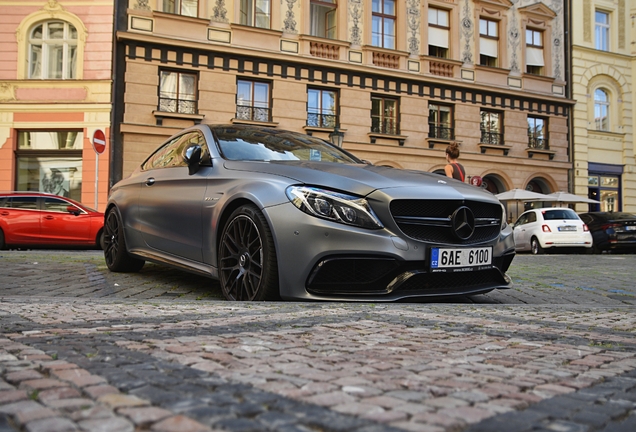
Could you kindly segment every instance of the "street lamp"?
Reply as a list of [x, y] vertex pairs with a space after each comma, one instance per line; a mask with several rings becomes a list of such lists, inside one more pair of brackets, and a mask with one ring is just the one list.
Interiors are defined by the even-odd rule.
[[344, 136], [344, 132], [340, 131], [338, 126], [337, 123], [333, 130], [334, 131], [329, 134], [329, 138], [330, 140], [335, 146], [342, 147], [343, 140]]

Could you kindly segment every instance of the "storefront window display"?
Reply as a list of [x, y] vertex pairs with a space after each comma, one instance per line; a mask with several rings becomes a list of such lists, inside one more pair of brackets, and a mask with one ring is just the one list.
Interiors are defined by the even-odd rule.
[[53, 193], [58, 195], [80, 200], [81, 196], [82, 176], [82, 151], [83, 133], [79, 131], [22, 131], [18, 133], [17, 170], [16, 189], [24, 191], [36, 191]]

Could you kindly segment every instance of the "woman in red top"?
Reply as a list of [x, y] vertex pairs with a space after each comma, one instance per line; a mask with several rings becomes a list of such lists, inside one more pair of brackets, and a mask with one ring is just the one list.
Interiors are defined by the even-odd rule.
[[458, 142], [452, 142], [446, 149], [446, 159], [448, 163], [445, 167], [445, 172], [448, 177], [456, 179], [464, 182], [465, 176], [465, 169], [457, 160], [460, 154]]

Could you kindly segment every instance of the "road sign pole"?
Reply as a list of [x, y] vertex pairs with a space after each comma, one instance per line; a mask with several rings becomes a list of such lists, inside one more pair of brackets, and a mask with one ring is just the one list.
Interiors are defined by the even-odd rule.
[[106, 144], [106, 139], [105, 134], [102, 130], [98, 129], [94, 132], [92, 141], [94, 150], [96, 154], [95, 177], [95, 185], [94, 189], [95, 197], [95, 204], [94, 206], [95, 210], [98, 210], [98, 191], [99, 155], [105, 150]]
[[95, 204], [94, 206], [95, 210], [98, 210], [98, 179], [99, 159], [99, 153], [96, 153], [95, 177], [95, 184], [94, 188], [95, 200]]

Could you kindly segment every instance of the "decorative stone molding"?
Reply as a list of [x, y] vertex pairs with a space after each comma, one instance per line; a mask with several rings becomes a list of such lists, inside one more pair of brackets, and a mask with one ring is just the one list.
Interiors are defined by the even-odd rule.
[[583, 24], [584, 42], [591, 42], [591, 14], [592, 10], [591, 5], [591, 0], [583, 0]]
[[464, 5], [460, 14], [461, 30], [463, 38], [463, 42], [462, 62], [467, 65], [473, 65], [473, 53], [472, 48], [473, 42], [474, 24], [472, 18], [472, 10], [470, 6], [469, 0], [464, 0]]
[[415, 56], [419, 55], [419, 51], [420, 41], [419, 37], [420, 21], [420, 0], [408, 0], [407, 7], [407, 18], [408, 26], [410, 33], [408, 37], [408, 50], [411, 55]]
[[521, 36], [519, 27], [519, 23], [517, 17], [517, 13], [516, 6], [513, 6], [513, 9], [511, 11], [511, 16], [508, 35], [508, 41], [510, 48], [511, 55], [510, 58], [510, 69], [512, 73], [520, 74], [521, 70], [519, 64], [519, 48]]
[[150, 1], [148, 0], [137, 0], [133, 8], [133, 9], [138, 10], [145, 10], [149, 11], [152, 9], [151, 8], [148, 3]]
[[8, 83], [0, 83], [0, 101], [3, 102], [15, 101], [16, 100], [15, 93], [15, 87], [12, 85]]
[[286, 33], [290, 33], [294, 34], [298, 33], [296, 27], [296, 23], [294, 9], [294, 5], [297, 0], [285, 0], [287, 4], [287, 9], [283, 23], [284, 25], [282, 30]]
[[350, 33], [349, 38], [349, 42], [353, 45], [358, 46], [362, 46], [362, 27], [361, 23], [363, 12], [363, 4], [361, 0], [348, 0], [348, 17]]
[[225, 23], [229, 22], [227, 15], [227, 11], [225, 7], [225, 0], [216, 0], [215, 5], [213, 8], [213, 15], [211, 16], [211, 20], [217, 22], [221, 22]]

